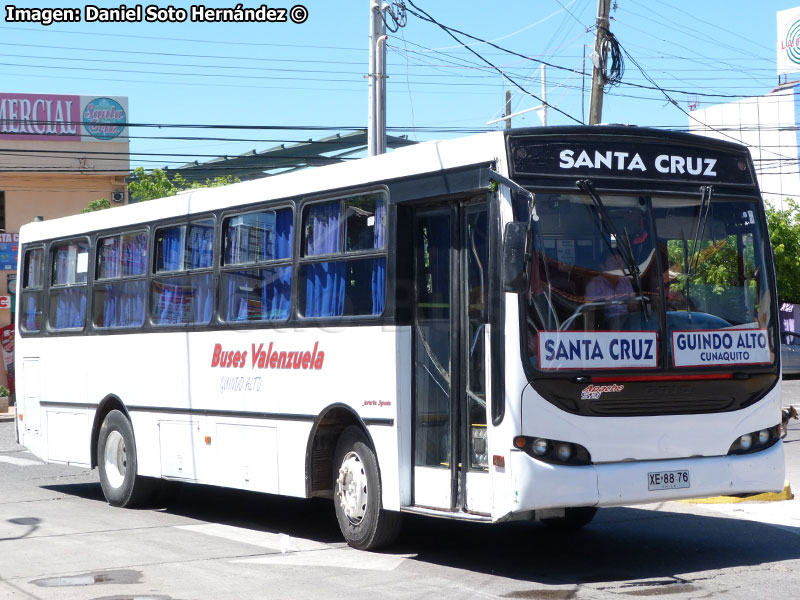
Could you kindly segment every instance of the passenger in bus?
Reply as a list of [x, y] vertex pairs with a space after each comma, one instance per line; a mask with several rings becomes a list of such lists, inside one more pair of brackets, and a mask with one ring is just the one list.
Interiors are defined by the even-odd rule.
[[585, 297], [586, 303], [598, 303], [595, 307], [586, 309], [586, 330], [602, 329], [606, 330], [621, 329], [623, 321], [628, 312], [627, 301], [633, 299], [634, 293], [630, 279], [624, 274], [619, 257], [614, 252], [608, 251], [603, 262], [602, 271], [586, 284]]

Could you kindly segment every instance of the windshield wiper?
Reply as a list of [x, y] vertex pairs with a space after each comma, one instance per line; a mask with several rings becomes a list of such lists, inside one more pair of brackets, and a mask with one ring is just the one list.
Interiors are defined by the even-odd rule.
[[621, 258], [628, 271], [628, 274], [623, 267], [623, 273], [633, 278], [642, 308], [642, 313], [648, 321], [647, 310], [644, 299], [644, 295], [640, 277], [640, 271], [639, 266], [633, 254], [631, 242], [626, 227], [624, 238], [619, 234], [612, 220], [606, 210], [604, 202], [595, 189], [591, 180], [587, 179], [576, 180], [576, 186], [590, 197], [597, 210], [594, 214], [597, 227], [601, 234], [603, 227], [618, 243], [612, 246], [610, 240], [602, 236], [609, 250]]
[[690, 278], [692, 273], [699, 263], [701, 248], [698, 248], [698, 244], [702, 245], [702, 239], [704, 235], [708, 214], [710, 211], [710, 206], [713, 193], [713, 186], [709, 185], [700, 187], [701, 193], [700, 206], [693, 239], [692, 247], [688, 262], [686, 266], [686, 293], [687, 309], [689, 318], [691, 321], [690, 286]]

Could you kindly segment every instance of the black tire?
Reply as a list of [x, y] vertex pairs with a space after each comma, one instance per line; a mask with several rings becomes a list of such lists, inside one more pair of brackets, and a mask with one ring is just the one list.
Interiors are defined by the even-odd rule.
[[569, 507], [565, 509], [565, 516], [561, 517], [542, 519], [542, 522], [550, 528], [559, 531], [575, 531], [589, 524], [597, 513], [598, 507]]
[[382, 506], [381, 484], [376, 457], [364, 433], [358, 427], [350, 426], [343, 431], [336, 446], [333, 465], [333, 483], [335, 511], [342, 534], [349, 545], [357, 549], [366, 550], [375, 550], [390, 544], [397, 538], [401, 525], [401, 516], [399, 512], [384, 510]]
[[100, 429], [97, 448], [97, 458], [102, 490], [109, 504], [118, 507], [133, 507], [141, 504], [151, 497], [156, 487], [155, 480], [136, 475], [138, 467], [135, 442], [131, 423], [123, 413], [117, 410], [112, 410], [106, 416]]

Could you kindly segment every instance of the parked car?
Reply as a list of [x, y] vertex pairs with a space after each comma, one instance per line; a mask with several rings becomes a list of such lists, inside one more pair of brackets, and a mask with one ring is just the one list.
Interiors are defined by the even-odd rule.
[[781, 333], [781, 347], [782, 373], [785, 375], [796, 375], [800, 374], [800, 334], [792, 332], [785, 331]]

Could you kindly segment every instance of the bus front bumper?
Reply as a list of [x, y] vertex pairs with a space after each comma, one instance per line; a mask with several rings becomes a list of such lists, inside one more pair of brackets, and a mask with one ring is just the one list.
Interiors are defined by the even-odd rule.
[[[576, 506], [616, 506], [715, 496], [766, 492], [783, 490], [785, 473], [784, 468], [783, 443], [779, 441], [768, 449], [747, 455], [610, 463], [586, 466], [559, 466], [541, 462], [520, 451], [511, 451], [513, 512]], [[685, 484], [689, 487], [662, 487]]]

